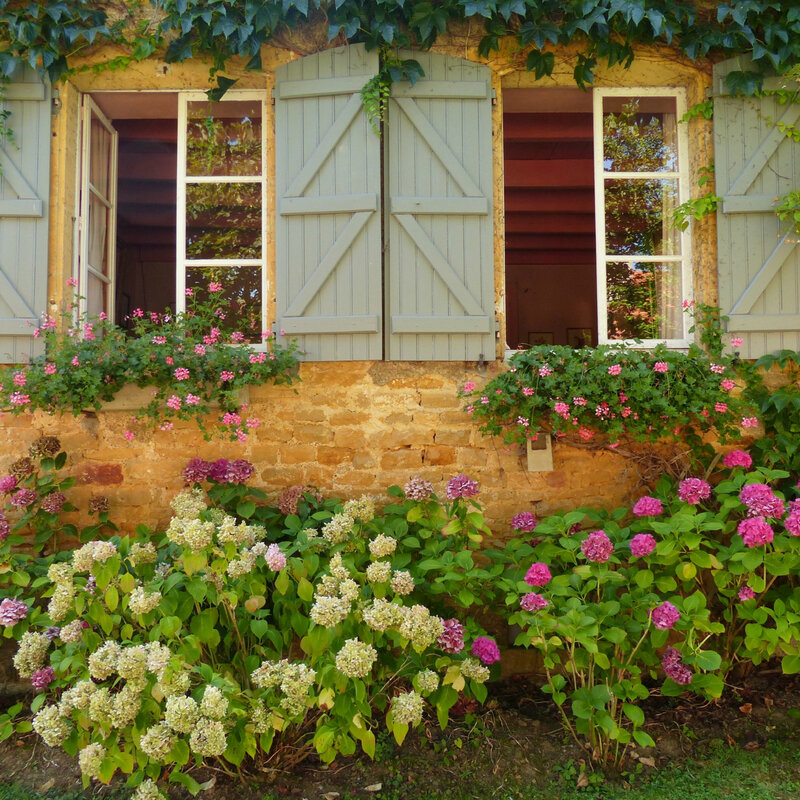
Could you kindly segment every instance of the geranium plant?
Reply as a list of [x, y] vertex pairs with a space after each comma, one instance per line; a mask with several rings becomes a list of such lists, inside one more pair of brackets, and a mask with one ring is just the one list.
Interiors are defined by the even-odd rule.
[[[15, 414], [37, 409], [52, 413], [69, 411], [76, 415], [88, 409], [98, 409], [125, 385], [153, 386], [153, 398], [137, 412], [124, 436], [132, 440], [138, 427], [149, 425], [169, 431], [175, 419], [194, 420], [208, 437], [215, 431], [243, 441], [260, 420], [249, 416], [238, 394], [243, 387], [270, 382], [291, 382], [297, 366], [294, 343], [280, 344], [276, 332], [243, 330], [226, 324], [222, 284], [214, 281], [200, 297], [187, 288], [187, 311], [183, 314], [132, 312], [127, 329], [112, 323], [105, 316], [76, 318], [73, 309], [63, 315], [61, 321], [47, 315], [33, 335], [44, 340], [46, 352], [22, 368], [0, 371], [0, 403]], [[209, 431], [205, 422], [215, 406], [219, 409], [215, 426]], [[258, 348], [251, 346], [255, 338]]]
[[695, 434], [713, 429], [722, 440], [739, 438], [742, 427], [755, 427], [758, 423], [742, 396], [734, 392], [738, 378], [733, 351], [723, 349], [717, 308], [687, 305], [687, 310], [699, 317], [703, 327], [702, 339], [706, 349], [692, 343], [687, 352], [669, 350], [662, 344], [649, 351], [618, 345], [576, 349], [564, 346], [537, 346], [513, 355], [508, 370], [480, 387], [469, 381], [463, 388], [467, 412], [479, 422], [484, 433], [523, 443], [545, 432], [575, 442], [614, 444], [623, 436], [640, 441], [655, 441], [666, 437], [687, 442]]

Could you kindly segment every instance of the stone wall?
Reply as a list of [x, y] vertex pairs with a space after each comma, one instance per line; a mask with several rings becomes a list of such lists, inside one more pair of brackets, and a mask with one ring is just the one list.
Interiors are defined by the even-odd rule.
[[479, 481], [481, 500], [494, 531], [507, 535], [510, 516], [525, 509], [541, 515], [560, 509], [589, 504], [607, 507], [629, 502], [639, 486], [638, 471], [614, 452], [582, 450], [555, 444], [553, 472], [529, 473], [524, 450], [518, 445], [505, 445], [501, 439], [484, 437], [462, 407], [456, 391], [465, 380], [485, 381], [499, 368], [490, 364], [481, 374], [457, 364], [426, 365], [401, 362], [351, 362], [300, 365], [300, 381], [291, 386], [251, 387], [247, 415], [259, 417], [262, 422], [245, 443], [203, 439], [193, 422], [177, 422], [173, 431], [143, 431], [130, 443], [122, 435], [131, 425], [132, 410], [103, 410], [74, 417], [40, 414], [0, 417], [0, 473], [41, 434], [58, 434], [69, 457], [66, 470], [78, 480], [70, 495], [83, 508], [93, 494], [106, 494], [112, 502], [112, 519], [129, 532], [140, 522], [156, 528], [169, 520], [169, 499], [182, 488], [181, 472], [189, 458], [249, 458], [257, 467], [251, 484], [262, 487], [274, 500], [284, 488], [301, 483], [315, 484], [327, 496], [356, 497], [366, 493], [386, 499], [385, 489], [417, 475], [432, 481], [441, 494], [445, 482], [456, 473], [466, 472]]

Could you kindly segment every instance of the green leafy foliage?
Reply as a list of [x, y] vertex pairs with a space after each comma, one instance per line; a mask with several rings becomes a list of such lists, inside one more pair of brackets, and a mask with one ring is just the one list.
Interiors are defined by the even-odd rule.
[[[695, 478], [676, 486], [672, 479], [662, 478], [653, 494], [633, 507], [607, 511], [585, 508], [544, 518], [533, 530], [534, 539], [512, 539], [503, 550], [488, 550], [483, 554], [504, 569], [495, 584], [497, 601], [510, 623], [520, 628], [516, 643], [540, 651], [547, 678], [543, 691], [550, 695], [562, 715], [565, 727], [593, 758], [620, 764], [629, 745], [652, 746], [641, 702], [653, 694], [678, 695], [688, 690], [709, 698], [719, 697], [730, 671], [779, 657], [787, 675], [800, 670], [800, 583], [800, 499], [783, 502], [798, 494], [795, 471], [789, 496], [768, 487], [789, 478], [788, 471], [755, 467], [746, 453], [735, 451], [729, 466], [717, 473], [715, 489]], [[758, 520], [770, 529], [762, 544], [747, 537], [747, 526]], [[607, 549], [592, 549], [588, 544], [598, 535], [606, 537]], [[693, 495], [691, 490], [705, 485], [705, 491]]]
[[[262, 342], [260, 307], [255, 311], [248, 306], [248, 299], [225, 293], [225, 275], [208, 286], [214, 290], [189, 297], [185, 314], [147, 314], [136, 308], [124, 328], [101, 317], [76, 319], [73, 310], [63, 315], [60, 323], [48, 315], [33, 333], [45, 342], [45, 353], [19, 369], [0, 371], [0, 402], [15, 415], [37, 408], [51, 413], [71, 411], [75, 415], [89, 409], [98, 409], [128, 384], [154, 387], [152, 398], [138, 411], [125, 436], [132, 440], [135, 430], [148, 424], [168, 431], [173, 425], [172, 419], [193, 420], [209, 439], [212, 433], [228, 435], [232, 439], [246, 438], [248, 428], [260, 423], [256, 418], [243, 419], [239, 391], [246, 386], [271, 382], [291, 382], [297, 366], [294, 343], [280, 344], [271, 332], [257, 352], [245, 342]], [[219, 409], [216, 426], [210, 432], [205, 425], [214, 405]]]

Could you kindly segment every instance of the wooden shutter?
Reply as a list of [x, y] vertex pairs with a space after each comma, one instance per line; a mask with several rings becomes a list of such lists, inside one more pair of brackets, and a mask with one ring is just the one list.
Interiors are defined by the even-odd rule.
[[46, 310], [48, 266], [48, 220], [50, 173], [50, 141], [51, 119], [50, 89], [30, 68], [24, 67], [5, 88], [1, 106], [11, 113], [7, 123], [13, 132], [13, 141], [0, 141], [0, 363], [21, 363], [41, 351], [41, 344], [31, 336], [41, 314]]
[[381, 359], [382, 355], [382, 297], [380, 191], [380, 140], [370, 127], [361, 102], [360, 89], [378, 70], [378, 53], [367, 53], [361, 44], [310, 55], [276, 70], [276, 183], [277, 205], [276, 255], [276, 293], [277, 327], [285, 330], [287, 336], [297, 337], [309, 360]]
[[[800, 123], [800, 105], [792, 102], [781, 106], [774, 97], [728, 97], [725, 82], [727, 72], [749, 68], [744, 59], [732, 59], [714, 66], [714, 130], [716, 187], [723, 200], [718, 210], [718, 253], [720, 306], [730, 318], [729, 331], [744, 338], [743, 357], [753, 358], [782, 349], [800, 350], [800, 248], [791, 224], [778, 220], [774, 212], [777, 198], [800, 187], [800, 147], [780, 130], [779, 124], [792, 125]], [[765, 89], [781, 87], [779, 79], [769, 79]]]
[[426, 75], [415, 84], [401, 83], [393, 85], [385, 134], [385, 166], [388, 203], [387, 346], [388, 358], [398, 360], [460, 360], [493, 359], [495, 354], [494, 281], [492, 209], [493, 188], [490, 68], [440, 54], [407, 52], [400, 57], [418, 59]]

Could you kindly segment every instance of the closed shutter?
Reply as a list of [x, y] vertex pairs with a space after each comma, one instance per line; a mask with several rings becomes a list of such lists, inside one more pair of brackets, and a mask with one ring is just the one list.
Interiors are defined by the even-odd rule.
[[46, 310], [48, 261], [48, 229], [50, 146], [50, 90], [29, 67], [24, 67], [5, 88], [1, 106], [10, 113], [8, 124], [13, 132], [13, 141], [0, 141], [0, 363], [21, 363], [41, 352], [41, 343], [31, 336], [39, 320], [39, 315]]
[[[744, 339], [743, 358], [754, 358], [783, 349], [800, 350], [800, 248], [797, 243], [798, 237], [789, 223], [780, 221], [774, 213], [777, 198], [800, 187], [800, 147], [783, 133], [779, 128], [800, 123], [800, 104], [780, 105], [775, 97], [728, 97], [725, 78], [729, 71], [749, 69], [742, 59], [731, 59], [714, 67], [714, 132], [716, 188], [723, 199], [718, 210], [718, 253], [720, 306], [730, 318], [729, 331]], [[767, 90], [784, 85], [777, 79], [769, 79], [764, 86]]]
[[493, 194], [490, 68], [439, 54], [406, 52], [401, 57], [418, 59], [426, 75], [413, 85], [403, 83], [393, 84], [385, 133], [385, 163], [388, 201], [387, 356], [394, 360], [461, 360], [494, 359], [495, 349], [492, 201]]
[[360, 89], [378, 70], [378, 53], [367, 53], [361, 44], [310, 55], [276, 70], [276, 183], [277, 205], [276, 255], [276, 293], [277, 327], [298, 340], [310, 360], [380, 359], [382, 355], [382, 296], [380, 190], [380, 139], [371, 129], [361, 103]]

